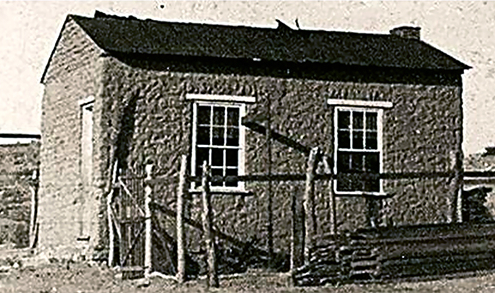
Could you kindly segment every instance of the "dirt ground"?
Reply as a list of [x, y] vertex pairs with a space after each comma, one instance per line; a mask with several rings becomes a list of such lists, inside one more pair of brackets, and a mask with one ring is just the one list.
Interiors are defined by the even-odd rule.
[[[166, 280], [159, 277], [152, 278], [148, 284], [140, 280], [121, 280], [115, 277], [114, 271], [103, 266], [92, 266], [82, 263], [64, 263], [58, 262], [35, 267], [14, 265], [7, 270], [7, 266], [0, 267], [0, 292], [10, 293], [17, 292], [41, 293], [64, 292], [74, 293], [107, 292], [208, 292], [204, 285], [204, 280], [191, 281], [182, 286], [177, 286], [173, 280]], [[446, 279], [423, 282], [410, 282], [379, 284], [359, 284], [334, 286], [297, 288], [287, 286], [286, 279], [280, 275], [251, 275], [221, 280], [221, 286], [217, 289], [210, 289], [211, 292], [355, 292], [443, 292], [447, 293], [466, 292], [495, 292], [495, 274], [480, 274], [476, 277], [453, 279]]]

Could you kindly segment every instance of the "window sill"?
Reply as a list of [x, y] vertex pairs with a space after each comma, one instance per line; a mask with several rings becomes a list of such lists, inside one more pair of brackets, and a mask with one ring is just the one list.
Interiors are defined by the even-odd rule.
[[[253, 192], [246, 190], [242, 189], [238, 189], [218, 188], [211, 188], [210, 190], [210, 194], [215, 195], [233, 195], [250, 196], [254, 194]], [[198, 188], [196, 189], [190, 189], [188, 190], [189, 194], [200, 194], [202, 193], [202, 189]]]
[[393, 196], [393, 194], [391, 194], [383, 192], [377, 192], [353, 191], [334, 191], [336, 197], [361, 197], [380, 198], [388, 198]]

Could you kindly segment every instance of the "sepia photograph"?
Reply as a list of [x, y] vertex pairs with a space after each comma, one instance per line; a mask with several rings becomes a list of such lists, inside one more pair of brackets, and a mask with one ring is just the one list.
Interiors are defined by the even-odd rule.
[[0, 1], [0, 220], [0, 292], [330, 292], [495, 292], [495, 115], [495, 1], [156, 1]]

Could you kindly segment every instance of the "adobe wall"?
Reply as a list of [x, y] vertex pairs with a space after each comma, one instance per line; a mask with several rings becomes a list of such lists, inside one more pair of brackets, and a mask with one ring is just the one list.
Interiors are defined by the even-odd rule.
[[[422, 86], [392, 85], [390, 95], [395, 106], [384, 114], [384, 127], [391, 130], [384, 132], [384, 163], [385, 171], [394, 172], [445, 172], [454, 170], [456, 152], [460, 154], [460, 160], [462, 160], [462, 109], [461, 88], [452, 86]], [[448, 208], [454, 206], [453, 200], [458, 193], [458, 188], [453, 177], [447, 178], [405, 180], [397, 181], [386, 181], [385, 188], [395, 196], [386, 201], [389, 216], [395, 224], [407, 224], [444, 223], [453, 220], [452, 210]]]
[[[40, 183], [38, 220], [39, 224], [39, 249], [49, 254], [53, 253], [60, 257], [68, 257], [81, 254], [97, 240], [98, 224], [97, 212], [101, 195], [97, 190], [83, 190], [81, 179], [81, 118], [82, 114], [79, 101], [86, 99], [90, 96], [98, 96], [99, 70], [99, 57], [101, 52], [74, 21], [69, 17], [64, 26], [59, 40], [51, 59], [44, 81], [45, 86], [42, 104], [42, 137], [40, 155]], [[81, 217], [92, 219], [87, 225], [83, 235], [80, 234], [81, 224]], [[93, 112], [95, 121], [99, 119], [99, 103], [97, 99]], [[81, 236], [90, 236], [90, 241], [76, 241]], [[97, 146], [100, 141], [95, 135], [94, 141]]]
[[[269, 108], [272, 119], [272, 128], [308, 146], [320, 146], [327, 154], [332, 154], [333, 130], [332, 108], [326, 105], [326, 98], [331, 98], [392, 101], [395, 107], [384, 111], [384, 171], [447, 171], [450, 167], [452, 153], [459, 152], [462, 138], [451, 134], [462, 130], [461, 95], [459, 86], [356, 83], [229, 74], [209, 74], [155, 70], [143, 63], [141, 68], [134, 68], [112, 57], [107, 59], [106, 80], [102, 96], [106, 103], [103, 107], [102, 132], [107, 133], [105, 140], [109, 142], [119, 137], [127, 137], [125, 148], [121, 147], [129, 166], [139, 166], [153, 161], [157, 173], [165, 174], [170, 180], [169, 184], [156, 187], [156, 200], [172, 208], [175, 204], [180, 154], [190, 154], [191, 120], [191, 102], [185, 99], [186, 93], [249, 96], [257, 97], [256, 104], [247, 106], [247, 115], [263, 113]], [[451, 200], [455, 191], [451, 180], [424, 181], [411, 180], [384, 184], [386, 192], [395, 194], [392, 199], [387, 200], [387, 214], [398, 224], [429, 223], [448, 222], [451, 218]], [[250, 240], [262, 247], [267, 246], [267, 183], [249, 183], [246, 188], [254, 194], [250, 196], [233, 195], [213, 196], [214, 226], [218, 229], [245, 241]], [[302, 197], [304, 182], [294, 183], [273, 183], [273, 234], [275, 251], [288, 250], [291, 230], [291, 194]], [[356, 197], [348, 198], [342, 197], [337, 199], [337, 211], [339, 230], [352, 229], [365, 226], [365, 199]], [[246, 174], [265, 173], [268, 154], [263, 135], [246, 130]], [[302, 173], [305, 169], [305, 156], [274, 141], [272, 147], [273, 173]], [[328, 198], [324, 183], [320, 183], [317, 189], [318, 234], [328, 231]], [[200, 198], [193, 195], [190, 203], [191, 217], [199, 221]], [[189, 229], [189, 245], [193, 250], [198, 251], [199, 234]], [[165, 223], [170, 234], [174, 236], [174, 219], [168, 219]], [[109, 176], [102, 168], [102, 177]]]

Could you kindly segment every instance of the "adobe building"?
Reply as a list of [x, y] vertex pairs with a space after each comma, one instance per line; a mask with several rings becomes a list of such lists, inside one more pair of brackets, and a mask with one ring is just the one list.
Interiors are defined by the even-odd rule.
[[[43, 102], [39, 225], [39, 248], [62, 256], [107, 247], [105, 201], [110, 191], [112, 168], [116, 162], [121, 170], [137, 170], [150, 163], [154, 165], [155, 176], [169, 179], [154, 188], [154, 201], [175, 210], [181, 154], [188, 155], [191, 176], [200, 176], [200, 164], [205, 160], [211, 165], [213, 175], [276, 174], [305, 173], [306, 155], [243, 125], [247, 120], [272, 130], [304, 146], [322, 148], [334, 173], [439, 172], [461, 171], [462, 165], [454, 163], [462, 159], [462, 73], [470, 67], [421, 40], [419, 27], [398, 27], [385, 34], [295, 29], [280, 22], [276, 28], [266, 28], [157, 21], [107, 15], [97, 12], [94, 17], [68, 15], [41, 80], [45, 87]], [[378, 203], [377, 223], [384, 226], [387, 218], [396, 225], [452, 222], [457, 216], [457, 202], [461, 183], [451, 178], [432, 178], [401, 180], [360, 180], [352, 179], [335, 181], [337, 231], [344, 231], [368, 226], [367, 201]], [[213, 184], [214, 227], [227, 235], [279, 252], [288, 250], [291, 232], [292, 196], [302, 197], [305, 181], [249, 182], [226, 181]], [[327, 182], [319, 181], [316, 188], [316, 230], [318, 234], [328, 232], [330, 215]], [[199, 198], [193, 192], [189, 201], [189, 217], [199, 220]], [[188, 249], [198, 250], [194, 231], [189, 231]], [[164, 229], [174, 238], [173, 217]]]

